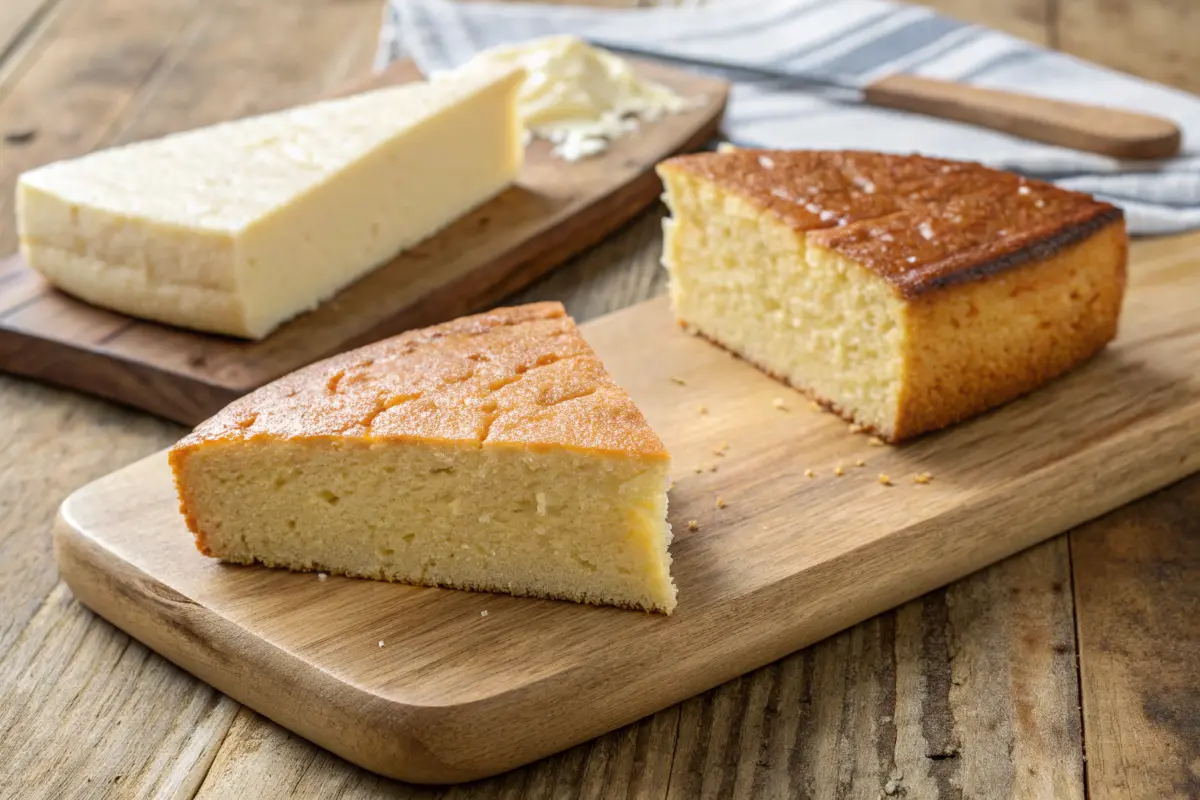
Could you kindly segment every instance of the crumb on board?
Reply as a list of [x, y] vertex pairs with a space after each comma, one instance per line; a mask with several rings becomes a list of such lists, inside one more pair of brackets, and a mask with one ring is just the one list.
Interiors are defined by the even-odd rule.
[[708, 408], [702, 404], [697, 406], [697, 410], [700, 415], [704, 415], [708, 414]]
[[861, 432], [865, 430], [865, 426], [858, 423], [849, 423], [848, 429], [851, 434], [856, 434]]
[[834, 468], [834, 475], [838, 477], [844, 476], [845, 472], [842, 466], [840, 464]]
[[696, 474], [700, 474], [704, 472], [705, 470], [703, 466], [698, 466], [694, 467], [694, 473]]
[[869, 445], [878, 447], [886, 445], [884, 441], [878, 437], [872, 436], [868, 441]]
[[854, 467], [866, 467], [866, 462], [862, 459], [857, 459], [854, 463]]
[[718, 456], [724, 456], [728, 450], [729, 446], [728, 442], [724, 442], [719, 446], [714, 448], [713, 453]]
[[785, 402], [782, 397], [777, 397], [773, 399], [773, 407], [779, 410], [784, 411], [789, 410]]
[[815, 472], [811, 468], [804, 471], [804, 476], [810, 479], [815, 477]]
[[727, 505], [726, 501], [720, 497], [716, 497], [716, 507], [719, 509], [724, 509]]
[[384, 646], [384, 642], [383, 640], [379, 640], [378, 642], [378, 646], [379, 648], [383, 648]]
[[718, 471], [718, 464], [714, 464], [709, 467], [709, 472], [714, 473]]
[[317, 575], [318, 580], [323, 582], [328, 579], [328, 574], [324, 572], [318, 572]]
[[670, 376], [670, 380], [678, 385], [682, 386], [686, 386], [687, 384], [685, 380], [677, 376]]
[[480, 616], [483, 617], [487, 617], [489, 614], [488, 610], [485, 609], [480, 612]]
[[821, 411], [822, 409], [821, 405], [813, 400], [809, 405], [810, 410], [815, 411]]
[[927, 484], [932, 481], [933, 477], [929, 472], [922, 472], [913, 476], [913, 482], [916, 484]]
[[687, 529], [690, 531], [694, 531], [698, 530], [699, 526], [697, 520], [692, 519], [687, 522]]
[[891, 486], [893, 485], [889, 476], [885, 473], [880, 473], [878, 478], [878, 482], [882, 485], [887, 486]]

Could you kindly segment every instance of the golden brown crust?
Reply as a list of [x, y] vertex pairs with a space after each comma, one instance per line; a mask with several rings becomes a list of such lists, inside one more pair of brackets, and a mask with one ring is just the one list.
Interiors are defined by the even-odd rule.
[[808, 244], [825, 248], [856, 262], [888, 281], [898, 294], [909, 299], [949, 285], [977, 280], [1034, 261], [1044, 260], [1123, 218], [1120, 209], [1087, 196], [977, 164], [921, 157], [850, 151], [791, 151], [739, 150], [678, 156], [659, 164], [660, 171], [680, 170], [706, 179], [770, 213], [807, 237]]
[[264, 436], [289, 439], [324, 438], [466, 442], [489, 446], [556, 447], [666, 459], [665, 447], [624, 390], [615, 385], [560, 303], [538, 303], [466, 317], [401, 335], [308, 366], [241, 398], [199, 426], [172, 449], [173, 463], [188, 449], [213, 442], [245, 441]]

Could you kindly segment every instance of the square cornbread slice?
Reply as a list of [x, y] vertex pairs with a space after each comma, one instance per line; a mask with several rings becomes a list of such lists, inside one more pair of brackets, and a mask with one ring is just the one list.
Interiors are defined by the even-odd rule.
[[669, 457], [662, 443], [627, 394], [614, 383], [559, 303], [542, 303], [495, 311], [404, 334], [302, 369], [239, 400], [203, 424], [169, 452], [185, 519], [201, 552], [230, 562], [326, 572], [401, 582], [600, 603], [671, 613], [677, 598], [669, 570], [671, 529], [666, 520]]
[[86, 301], [138, 317], [195, 329], [257, 339], [297, 314], [312, 309], [361, 276], [433, 234], [511, 185], [523, 161], [522, 131], [515, 104], [522, 71], [459, 70], [433, 81], [409, 84], [218, 125], [102, 151], [23, 173], [16, 189], [21, 250], [29, 264], [57, 287]]
[[732, 150], [671, 158], [658, 166], [672, 215], [665, 223], [664, 257], [675, 314], [683, 326], [727, 348], [893, 443], [958, 422], [1030, 391], [1088, 359], [1115, 336], [1124, 291], [1127, 240], [1122, 211], [1090, 197], [978, 165], [920, 157], [858, 152]]

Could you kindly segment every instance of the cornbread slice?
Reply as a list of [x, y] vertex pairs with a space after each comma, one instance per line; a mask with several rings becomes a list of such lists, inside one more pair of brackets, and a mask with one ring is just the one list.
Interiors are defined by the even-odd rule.
[[1121, 210], [1087, 196], [970, 163], [862, 152], [734, 150], [676, 157], [658, 165], [673, 216], [665, 221], [665, 258], [675, 315], [687, 329], [713, 340], [893, 443], [951, 424], [1029, 392], [1092, 356], [1115, 336], [1124, 291], [1127, 238]]
[[88, 302], [132, 315], [180, 326], [248, 338], [261, 338], [292, 316], [313, 308], [345, 286], [499, 193], [513, 181], [523, 161], [522, 127], [516, 111], [516, 94], [524, 76], [520, 70], [459, 70], [428, 83], [408, 84], [106, 150], [23, 173], [16, 194], [21, 250], [30, 265], [56, 286]]
[[201, 552], [225, 560], [413, 583], [616, 605], [670, 613], [676, 603], [668, 550], [671, 532], [666, 520], [669, 454], [627, 394], [613, 382], [559, 303], [540, 303], [474, 316], [392, 338], [302, 369], [233, 403], [171, 449], [170, 459], [184, 514]]

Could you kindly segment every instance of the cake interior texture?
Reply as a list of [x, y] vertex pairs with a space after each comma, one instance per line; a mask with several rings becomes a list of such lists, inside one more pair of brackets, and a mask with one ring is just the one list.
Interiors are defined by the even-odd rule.
[[201, 552], [226, 561], [412, 583], [614, 605], [671, 613], [677, 600], [670, 572], [671, 529], [667, 519], [668, 453], [627, 394], [614, 383], [558, 303], [543, 303], [479, 315], [402, 335], [305, 368], [234, 403], [172, 448], [170, 458], [185, 518]]
[[[915, 165], [871, 160], [870, 155], [738, 151], [674, 159], [659, 166], [672, 216], [665, 221], [664, 263], [669, 272], [672, 304], [680, 322], [893, 442], [960, 421], [1033, 389], [1100, 350], [1115, 334], [1124, 284], [1126, 231], [1112, 208], [1060, 190], [979, 167], [922, 159]], [[1069, 207], [1069, 237], [1045, 247], [1052, 235], [1031, 211]]]
[[208, 498], [197, 520], [208, 552], [230, 562], [253, 563], [420, 584], [614, 604], [651, 609], [673, 606], [673, 592], [667, 567], [666, 462], [612, 457], [595, 458], [572, 452], [536, 452], [514, 447], [442, 447], [416, 443], [297, 444], [264, 442], [242, 447], [213, 447], [192, 457], [186, 469], [191, 493]]

